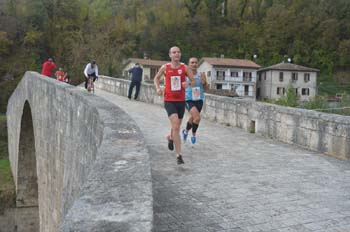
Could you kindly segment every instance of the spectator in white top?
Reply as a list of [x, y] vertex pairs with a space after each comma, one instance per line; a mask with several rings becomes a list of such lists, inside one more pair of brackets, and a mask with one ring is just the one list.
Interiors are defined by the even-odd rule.
[[88, 83], [88, 81], [89, 77], [93, 77], [93, 82], [98, 79], [98, 67], [95, 60], [92, 60], [91, 62], [87, 64], [84, 70], [85, 80], [85, 89], [87, 89]]

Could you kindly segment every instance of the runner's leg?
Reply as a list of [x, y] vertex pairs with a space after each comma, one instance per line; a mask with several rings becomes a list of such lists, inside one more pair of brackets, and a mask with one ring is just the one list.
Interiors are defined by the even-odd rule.
[[177, 154], [180, 155], [181, 153], [181, 143], [180, 132], [180, 128], [182, 120], [178, 118], [178, 114], [173, 114], [169, 116], [169, 118], [171, 125], [172, 131], [172, 135], [171, 135], [175, 145], [175, 149]]
[[196, 107], [192, 107], [190, 111], [190, 112], [192, 119], [192, 132], [193, 136], [195, 136], [197, 128], [198, 128], [200, 120], [201, 120], [200, 114], [197, 108]]

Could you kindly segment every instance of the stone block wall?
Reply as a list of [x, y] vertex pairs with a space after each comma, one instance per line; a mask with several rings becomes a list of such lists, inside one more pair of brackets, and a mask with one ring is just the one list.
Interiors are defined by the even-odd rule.
[[[348, 160], [350, 156], [350, 117], [323, 113], [309, 110], [286, 107], [249, 100], [218, 96], [217, 95], [205, 94], [206, 98], [202, 113], [203, 117], [223, 124], [238, 127], [250, 132], [286, 143], [295, 145], [326, 154], [344, 160]], [[130, 82], [122, 79], [107, 77], [101, 77], [96, 86], [102, 89], [119, 95], [126, 96], [128, 88]], [[164, 104], [162, 98], [156, 95], [154, 85], [143, 83], [141, 87], [140, 96], [140, 100], [148, 103], [162, 105]]]
[[36, 165], [40, 231], [151, 231], [153, 216], [152, 184], [150, 170], [149, 155], [144, 143], [144, 139], [137, 125], [124, 111], [112, 104], [83, 90], [41, 75], [34, 72], [27, 72], [9, 100], [7, 112], [10, 162], [17, 190], [25, 189], [29, 186], [19, 178], [25, 167], [19, 155], [19, 148], [24, 140], [20, 139], [25, 133], [21, 127], [21, 122], [25, 121], [24, 106], [30, 106], [31, 117], [35, 147], [34, 157]]

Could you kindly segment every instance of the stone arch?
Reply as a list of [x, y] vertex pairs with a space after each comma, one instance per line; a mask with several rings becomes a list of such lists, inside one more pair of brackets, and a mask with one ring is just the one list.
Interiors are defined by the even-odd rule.
[[35, 144], [33, 124], [31, 108], [27, 100], [24, 105], [21, 121], [20, 136], [19, 140], [18, 159], [17, 180], [16, 199], [16, 203], [17, 207], [29, 207], [38, 206], [38, 191], [37, 174]]

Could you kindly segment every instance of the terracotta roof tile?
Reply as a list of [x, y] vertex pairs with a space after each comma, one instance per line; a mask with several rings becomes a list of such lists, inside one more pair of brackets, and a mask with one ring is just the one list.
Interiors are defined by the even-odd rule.
[[261, 67], [261, 66], [252, 61], [243, 59], [239, 59], [223, 58], [217, 58], [203, 57], [200, 62], [200, 64], [204, 62], [205, 61], [212, 65], [221, 66], [242, 67], [240, 68], [253, 68], [257, 69]]
[[149, 59], [133, 58], [129, 58], [125, 64], [124, 66], [125, 66], [131, 62], [135, 63], [139, 63], [140, 64], [143, 66], [157, 66], [159, 67], [166, 63], [171, 62], [169, 61], [153, 60]]
[[267, 67], [263, 68], [257, 71], [279, 70], [290, 71], [300, 71], [315, 72], [319, 72], [319, 69], [316, 69], [303, 66], [290, 63], [280, 63]]

